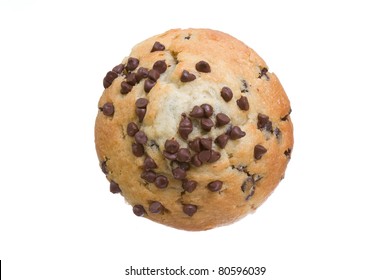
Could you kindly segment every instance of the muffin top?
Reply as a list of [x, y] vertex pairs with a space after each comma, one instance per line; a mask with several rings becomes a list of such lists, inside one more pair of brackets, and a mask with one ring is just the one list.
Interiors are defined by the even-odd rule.
[[145, 40], [134, 47], [129, 56], [107, 73], [103, 80], [104, 91], [99, 101], [95, 129], [95, 144], [101, 168], [109, 181], [111, 193], [121, 193], [127, 202], [132, 205], [134, 214], [175, 228], [189, 230], [204, 230], [231, 223], [251, 212], [263, 203], [283, 177], [293, 146], [293, 129], [290, 117], [291, 110], [289, 101], [276, 75], [270, 72], [264, 61], [250, 48], [240, 41], [222, 32], [206, 29], [175, 29]]

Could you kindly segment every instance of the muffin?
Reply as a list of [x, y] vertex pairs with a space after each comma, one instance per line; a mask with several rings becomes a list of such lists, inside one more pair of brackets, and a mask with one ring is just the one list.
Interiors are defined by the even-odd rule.
[[263, 59], [244, 43], [225, 33], [207, 29], [174, 29], [148, 39], [136, 45], [128, 56], [106, 74], [103, 80], [104, 91], [98, 103], [98, 112], [95, 125], [95, 145], [101, 169], [108, 180], [111, 193], [120, 193], [131, 206], [134, 214], [174, 228], [193, 231], [206, 230], [235, 222], [258, 208], [267, 199], [283, 177], [293, 149], [293, 127], [290, 117], [291, 109], [289, 100], [276, 75], [270, 71]]

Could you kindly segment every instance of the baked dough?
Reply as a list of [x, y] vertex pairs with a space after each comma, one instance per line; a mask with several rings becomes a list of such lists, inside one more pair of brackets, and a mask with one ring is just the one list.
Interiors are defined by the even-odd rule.
[[111, 193], [120, 193], [133, 208], [134, 214], [174, 228], [194, 231], [205, 230], [235, 222], [260, 206], [272, 192], [283, 177], [293, 149], [293, 128], [290, 116], [290, 103], [280, 82], [275, 74], [270, 72], [265, 62], [250, 48], [240, 41], [225, 33], [207, 29], [174, 29], [148, 39], [135, 46], [128, 57], [106, 74], [103, 80], [104, 91], [99, 101], [95, 129], [95, 143], [100, 166], [110, 183]]

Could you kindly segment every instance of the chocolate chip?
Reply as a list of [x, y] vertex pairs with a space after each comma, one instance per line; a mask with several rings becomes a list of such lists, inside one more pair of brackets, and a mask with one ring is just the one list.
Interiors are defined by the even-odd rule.
[[146, 112], [146, 107], [149, 101], [145, 98], [138, 98], [135, 104], [137, 108], [136, 109], [136, 114], [138, 117], [140, 122], [142, 122], [145, 116]]
[[292, 110], [290, 107], [289, 111], [285, 116], [281, 117], [281, 121], [287, 121], [289, 116], [292, 112]]
[[148, 76], [148, 69], [147, 69], [143, 67], [139, 67], [135, 75], [136, 81], [139, 82], [143, 79], [147, 78]]
[[224, 134], [220, 135], [216, 138], [214, 142], [221, 148], [224, 148], [226, 145], [229, 139], [229, 136], [227, 134]]
[[141, 205], [134, 205], [133, 208], [133, 212], [135, 215], [140, 217], [144, 215], [145, 213], [146, 215], [146, 212], [143, 206]]
[[220, 190], [221, 190], [223, 183], [222, 181], [217, 180], [215, 181], [214, 181], [208, 184], [207, 187], [210, 191], [215, 192], [219, 191]]
[[175, 153], [177, 152], [179, 148], [179, 144], [176, 140], [172, 139], [170, 140], [166, 140], [165, 145], [165, 150], [169, 153]]
[[193, 180], [183, 180], [182, 184], [182, 188], [187, 192], [191, 193], [195, 190], [197, 186], [197, 182]]
[[180, 168], [181, 167], [177, 167], [172, 170], [173, 177], [176, 179], [181, 180], [186, 178], [186, 171]]
[[262, 68], [258, 78], [259, 78], [261, 79], [264, 75], [268, 81], [269, 80], [269, 76], [267, 75], [268, 69], [264, 67], [265, 68]]
[[242, 84], [241, 91], [241, 93], [249, 92], [248, 87], [247, 81], [243, 79], [242, 81], [241, 79]]
[[146, 114], [146, 109], [144, 108], [136, 108], [136, 115], [137, 115], [140, 122], [142, 122]]
[[157, 71], [161, 74], [165, 72], [167, 69], [167, 65], [165, 61], [163, 60], [159, 60], [154, 63], [152, 68]]
[[227, 127], [227, 129], [225, 133], [226, 135], [230, 135], [232, 128], [231, 124], [230, 126]]
[[248, 177], [250, 175], [248, 171], [247, 170], [247, 165], [240, 164], [237, 166], [232, 165], [232, 166], [233, 169], [237, 169], [238, 171], [247, 173]]
[[149, 170], [157, 168], [157, 164], [155, 162], [151, 157], [147, 156], [144, 161], [144, 163], [143, 167], [145, 171], [149, 171]]
[[157, 174], [153, 171], [148, 170], [150, 171], [145, 171], [142, 173], [141, 174], [141, 178], [147, 181], [147, 182], [152, 183], [155, 181], [157, 175], [155, 175]]
[[168, 159], [169, 160], [176, 160], [177, 156], [177, 153], [170, 153], [166, 151], [163, 151], [163, 153], [164, 157]]
[[267, 73], [268, 71], [269, 70], [265, 67], [261, 69], [261, 72], [263, 75]]
[[261, 180], [262, 178], [263, 177], [259, 174], [253, 174], [252, 177], [255, 183], [256, 182], [257, 182]]
[[289, 159], [291, 159], [291, 155], [292, 149], [288, 148], [288, 149], [284, 151], [284, 155]]
[[144, 83], [144, 89], [146, 93], [149, 93], [152, 88], [156, 85], [156, 82], [151, 79], [146, 79]]
[[227, 102], [228, 102], [232, 99], [233, 95], [232, 90], [228, 87], [223, 87], [220, 93], [221, 93], [222, 98]]
[[198, 138], [193, 139], [195, 140], [189, 141], [188, 145], [192, 150], [196, 152], [200, 152], [201, 151], [200, 138], [196, 137]]
[[176, 164], [182, 169], [186, 171], [187, 171], [190, 169], [190, 165], [189, 162], [183, 162], [175, 161], [175, 165]]
[[157, 151], [161, 150], [159, 149], [160, 147], [155, 140], [150, 140], [149, 142], [149, 146], [156, 151]]
[[181, 82], [188, 82], [192, 81], [196, 79], [196, 76], [194, 74], [190, 73], [186, 70], [183, 70], [183, 71], [180, 78]]
[[190, 162], [191, 158], [191, 154], [189, 149], [185, 148], [180, 148], [177, 153], [177, 160], [180, 162]]
[[241, 191], [244, 192], [248, 191], [248, 190], [254, 186], [254, 181], [252, 177], [247, 177], [244, 181], [242, 185], [241, 186]]
[[197, 206], [192, 204], [183, 204], [183, 212], [189, 216], [191, 217], [192, 216], [197, 212]]
[[200, 141], [201, 150], [211, 150], [212, 146], [212, 139], [210, 138], [201, 138]]
[[216, 116], [216, 123], [217, 127], [225, 125], [229, 123], [230, 121], [230, 119], [226, 114], [222, 113], [218, 113]]
[[108, 88], [112, 83], [106, 81], [106, 78], [104, 78], [103, 81], [103, 86], [104, 88]]
[[258, 129], [262, 130], [266, 130], [272, 132], [272, 122], [270, 121], [268, 116], [260, 113], [258, 115], [258, 120], [257, 125]]
[[243, 192], [247, 194], [245, 198], [246, 202], [247, 201], [254, 195], [256, 186], [255, 183], [254, 179], [251, 177], [247, 177], [241, 186], [242, 193]]
[[172, 169], [178, 167], [179, 167], [184, 170], [187, 171], [190, 169], [190, 163], [188, 162], [179, 162], [178, 160], [174, 160], [170, 162], [170, 165]]
[[277, 138], [279, 141], [282, 135], [282, 133], [280, 129], [279, 128], [275, 128], [273, 132], [274, 133], [276, 138]]
[[200, 118], [204, 117], [205, 113], [203, 109], [204, 108], [200, 108], [202, 107], [196, 105], [196, 107], [195, 105], [189, 115], [192, 117], [196, 118]]
[[185, 140], [189, 139], [188, 138], [188, 135], [193, 131], [193, 127], [192, 123], [190, 119], [184, 115], [182, 115], [182, 118], [179, 125], [179, 133], [181, 137]]
[[135, 104], [137, 108], [146, 108], [149, 102], [148, 99], [144, 98], [141, 98], [137, 99]]
[[121, 86], [120, 92], [121, 94], [125, 94], [129, 93], [132, 89], [132, 85], [131, 85], [127, 82], [126, 81], [122, 81]]
[[108, 80], [108, 81], [112, 82], [114, 79], [118, 77], [118, 73], [117, 73], [113, 71], [109, 71], [106, 75], [106, 77]]
[[137, 58], [131, 57], [128, 60], [128, 61], [126, 65], [126, 70], [131, 71], [135, 70], [138, 66], [139, 64], [139, 60]]
[[189, 40], [191, 38], [191, 34], [189, 34], [185, 37], [184, 38], [185, 40]]
[[217, 161], [219, 158], [220, 160], [221, 155], [220, 153], [214, 150], [211, 150], [211, 155], [209, 161], [208, 159], [208, 163], [213, 163]]
[[109, 71], [106, 75], [104, 79], [103, 80], [103, 84], [104, 88], [108, 88], [112, 83], [118, 76], [118, 74], [113, 71]]
[[202, 104], [201, 107], [204, 111], [205, 118], [206, 117], [211, 117], [213, 113], [213, 107], [211, 105], [207, 104]]
[[120, 64], [116, 66], [111, 70], [114, 72], [118, 74], [121, 74], [125, 67], [123, 64]]
[[165, 188], [167, 187], [169, 182], [166, 176], [162, 175], [158, 175], [155, 179], [155, 180], [154, 184], [155, 182], [156, 187], [161, 188], [159, 189]]
[[214, 122], [211, 119], [207, 118], [202, 118], [201, 121], [201, 125], [202, 129], [206, 131], [210, 131], [213, 126], [214, 126]]
[[267, 149], [261, 145], [260, 146], [259, 144], [254, 147], [254, 158], [257, 160], [261, 159], [263, 155], [267, 152]]
[[161, 202], [156, 201], [152, 202], [149, 206], [149, 210], [151, 213], [158, 214], [162, 212], [163, 212], [164, 208], [162, 204], [160, 203]]
[[160, 74], [157, 70], [153, 69], [151, 69], [150, 71], [149, 69], [148, 76], [151, 80], [156, 81], [159, 79], [160, 75]]
[[151, 52], [159, 51], [163, 51], [165, 50], [165, 46], [159, 42], [157, 41], [156, 41], [153, 46], [151, 50]]
[[272, 128], [272, 122], [270, 121], [266, 124], [265, 128], [266, 130], [272, 133], [273, 129]]
[[101, 169], [104, 174], [108, 174], [109, 172], [107, 166], [107, 161], [103, 161], [101, 164]]
[[115, 109], [113, 103], [109, 102], [108, 102], [103, 105], [102, 110], [103, 114], [107, 116], [112, 116], [114, 113]]
[[121, 191], [121, 190], [119, 186], [115, 181], [111, 181], [110, 184], [110, 192], [115, 194], [116, 193], [120, 193]]
[[198, 157], [201, 163], [205, 163], [209, 161], [211, 157], [211, 151], [209, 150], [203, 150], [205, 151], [201, 151], [198, 155]]
[[233, 127], [232, 127], [231, 131], [229, 137], [230, 135], [230, 139], [235, 140], [243, 137], [247, 134], [243, 131], [242, 131], [240, 127], [236, 126], [235, 126]]
[[128, 135], [133, 137], [139, 130], [138, 126], [133, 122], [130, 122], [127, 126], [127, 133]]
[[136, 74], [134, 73], [129, 73], [126, 77], [126, 79], [127, 83], [133, 86], [135, 86], [137, 82], [136, 78]]
[[240, 109], [245, 111], [249, 110], [249, 105], [247, 97], [243, 96], [241, 96], [240, 99], [239, 99], [236, 101], [238, 106]]
[[144, 155], [144, 148], [142, 144], [134, 143], [132, 145], [132, 150], [133, 154], [137, 157], [140, 157]]
[[134, 135], [135, 141], [139, 144], [146, 144], [147, 141], [148, 143], [148, 138], [145, 133], [146, 132], [140, 131], [139, 131]]
[[267, 115], [260, 113], [258, 115], [258, 123], [261, 127], [261, 128], [265, 127], [266, 123], [269, 121], [269, 117]]
[[250, 190], [249, 194], [246, 196], [245, 200], [247, 201], [253, 196], [255, 192], [256, 186], [254, 185]]
[[207, 73], [211, 72], [211, 70], [210, 66], [207, 62], [203, 61], [199, 61], [199, 62], [195, 64], [197, 65], [195, 67], [197, 71]]
[[198, 155], [194, 155], [191, 160], [191, 164], [192, 164], [197, 167], [200, 167], [202, 164], [202, 160], [201, 162]]

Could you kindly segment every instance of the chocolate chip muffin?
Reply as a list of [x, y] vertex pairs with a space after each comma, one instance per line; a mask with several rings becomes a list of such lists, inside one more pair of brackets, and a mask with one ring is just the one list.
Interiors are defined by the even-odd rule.
[[110, 183], [110, 192], [121, 194], [131, 206], [134, 214], [174, 228], [196, 231], [209, 229], [234, 222], [258, 208], [272, 192], [283, 177], [293, 149], [293, 128], [290, 116], [291, 110], [289, 101], [276, 75], [268, 70], [268, 66], [255, 52], [240, 41], [222, 32], [205, 29], [175, 29], [148, 39], [135, 46], [128, 57], [106, 74], [103, 80], [104, 91], [99, 101], [95, 129], [95, 143], [101, 169]]

